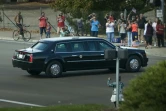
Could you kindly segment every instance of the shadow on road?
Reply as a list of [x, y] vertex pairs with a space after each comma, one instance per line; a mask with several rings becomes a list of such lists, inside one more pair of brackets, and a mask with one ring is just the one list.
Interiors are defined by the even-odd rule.
[[[96, 69], [98, 70], [86, 70], [76, 71], [72, 71], [64, 72], [60, 78], [72, 77], [85, 76], [90, 76], [103, 75], [112, 74], [116, 74], [116, 70], [101, 69]], [[36, 76], [26, 75], [27, 77], [36, 78], [45, 78], [43, 79], [49, 78], [47, 75], [46, 76], [44, 72], [42, 73], [41, 74]], [[132, 72], [127, 72], [126, 70], [120, 69], [119, 73], [122, 74], [130, 74], [128, 73], [132, 74]], [[142, 69], [138, 72], [134, 72], [133, 74], [141, 73], [145, 71], [145, 69]]]

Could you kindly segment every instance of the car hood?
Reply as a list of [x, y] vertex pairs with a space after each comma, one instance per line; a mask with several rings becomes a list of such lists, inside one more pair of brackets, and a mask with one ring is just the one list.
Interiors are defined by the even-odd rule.
[[130, 49], [141, 50], [139, 48], [129, 47], [120, 46], [120, 48], [125, 49]]

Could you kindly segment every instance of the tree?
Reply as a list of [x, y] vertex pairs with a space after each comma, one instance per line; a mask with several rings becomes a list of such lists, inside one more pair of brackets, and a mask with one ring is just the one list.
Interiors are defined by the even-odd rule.
[[166, 61], [163, 61], [147, 69], [144, 73], [132, 80], [127, 88], [125, 88], [124, 93], [124, 98], [125, 100], [120, 107], [121, 111], [166, 111], [166, 90], [165, 91], [166, 87]]
[[[77, 18], [81, 18], [81, 16], [86, 24], [87, 17], [90, 13], [94, 12], [98, 14], [96, 15], [101, 15], [98, 17], [102, 18], [99, 20], [104, 26], [104, 22], [105, 24], [103, 17], [104, 19], [105, 14], [111, 11], [117, 11], [119, 12], [125, 10], [123, 9], [127, 9], [129, 13], [133, 7], [136, 8], [137, 12], [145, 6], [146, 2], [146, 0], [56, 0], [49, 5], [56, 11], [61, 11], [67, 15], [67, 19]], [[73, 25], [75, 22], [71, 23], [70, 24], [70, 25], [75, 26], [77, 25]], [[73, 21], [71, 20], [70, 20], [71, 22]], [[115, 14], [118, 15], [120, 14]]]

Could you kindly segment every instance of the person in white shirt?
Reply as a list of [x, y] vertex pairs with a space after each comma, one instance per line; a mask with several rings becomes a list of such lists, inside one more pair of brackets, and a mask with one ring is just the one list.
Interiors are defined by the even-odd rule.
[[125, 21], [122, 21], [120, 25], [119, 24], [119, 29], [118, 29], [120, 33], [121, 37], [121, 46], [125, 46], [125, 42], [126, 34], [126, 26]]
[[112, 21], [109, 20], [111, 19], [108, 19], [106, 25], [106, 30], [107, 40], [112, 43], [114, 38], [114, 22]]
[[155, 47], [157, 42], [156, 30], [156, 26], [159, 19], [160, 18], [156, 18], [152, 25], [153, 29], [154, 29], [153, 33], [153, 37], [154, 45]]

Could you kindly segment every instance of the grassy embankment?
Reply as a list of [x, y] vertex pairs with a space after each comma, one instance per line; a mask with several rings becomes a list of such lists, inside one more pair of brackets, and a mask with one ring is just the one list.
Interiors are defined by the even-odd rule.
[[0, 108], [0, 111], [117, 111], [115, 110], [114, 110], [107, 106], [101, 105], [94, 105], [90, 104], [92, 105], [88, 104], [90, 105], [65, 105], [46, 107], [28, 107], [12, 108]]

